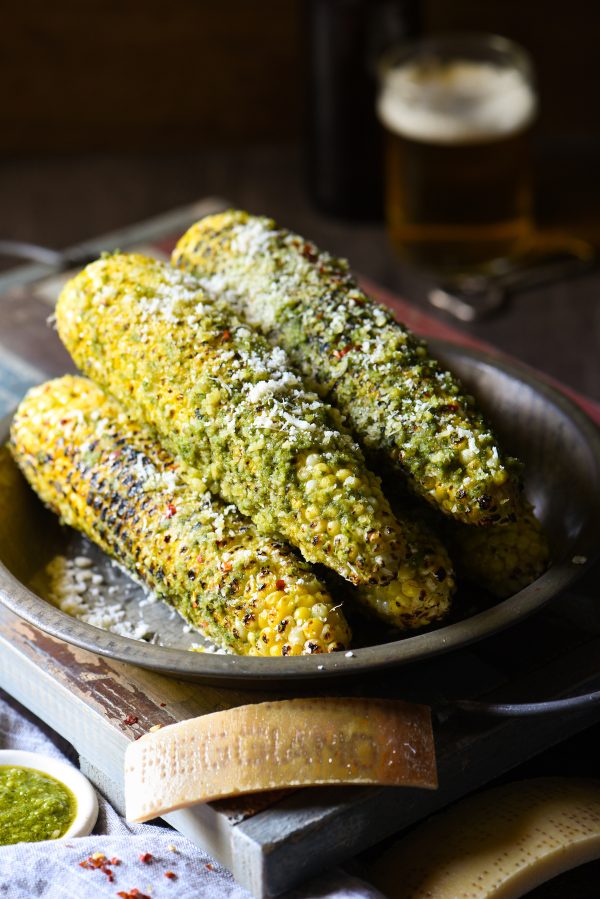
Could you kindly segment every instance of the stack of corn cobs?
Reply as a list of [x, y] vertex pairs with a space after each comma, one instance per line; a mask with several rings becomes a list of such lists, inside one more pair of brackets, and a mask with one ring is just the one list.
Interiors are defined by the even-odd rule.
[[[40, 497], [68, 524], [79, 529], [215, 643], [237, 654], [260, 656], [312, 654], [349, 648], [351, 637], [343, 608], [362, 609], [388, 633], [415, 630], [441, 621], [450, 611], [455, 584], [453, 562], [460, 574], [498, 597], [507, 597], [538, 577], [548, 565], [547, 541], [520, 487], [518, 463], [504, 456], [470, 395], [428, 355], [427, 346], [360, 290], [345, 264], [265, 218], [234, 211], [203, 218], [181, 238], [169, 265], [138, 255], [109, 255], [91, 264], [64, 287], [56, 311], [58, 333], [85, 377], [66, 376], [32, 389], [14, 418], [10, 444], [16, 461]], [[394, 508], [364, 458], [394, 489]]]

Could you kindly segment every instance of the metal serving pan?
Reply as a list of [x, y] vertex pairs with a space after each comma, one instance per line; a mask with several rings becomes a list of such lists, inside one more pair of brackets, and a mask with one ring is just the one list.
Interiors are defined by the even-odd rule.
[[[68, 529], [61, 528], [14, 470], [0, 475], [0, 601], [19, 616], [48, 633], [89, 651], [184, 679], [251, 687], [288, 686], [303, 682], [361, 675], [431, 657], [472, 643], [520, 621], [561, 593], [588, 568], [598, 553], [600, 538], [600, 435], [598, 429], [575, 404], [520, 365], [446, 343], [431, 341], [432, 351], [471, 388], [486, 411], [507, 450], [524, 460], [526, 491], [550, 534], [554, 563], [540, 579], [508, 599], [477, 610], [459, 598], [457, 620], [416, 635], [358, 647], [349, 654], [268, 659], [190, 652], [191, 643], [202, 643], [201, 635], [185, 633], [180, 619], [162, 602], [143, 607], [144, 622], [160, 634], [162, 646], [113, 634], [70, 617], [47, 601], [38, 576], [54, 553], [92, 555], [108, 581], [117, 584], [129, 616], [139, 616], [141, 591], [100, 553]], [[0, 423], [0, 442], [7, 440], [11, 416]]]

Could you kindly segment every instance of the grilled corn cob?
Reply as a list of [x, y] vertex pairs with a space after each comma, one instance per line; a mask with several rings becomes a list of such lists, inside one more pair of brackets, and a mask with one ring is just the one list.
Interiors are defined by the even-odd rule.
[[323, 563], [354, 583], [387, 583], [393, 578], [405, 548], [401, 532], [382, 493], [379, 480], [366, 468], [361, 452], [350, 436], [335, 428], [340, 416], [304, 388], [297, 375], [289, 371], [286, 355], [240, 321], [223, 302], [209, 299], [190, 276], [162, 263], [137, 255], [111, 255], [90, 265], [63, 288], [56, 310], [58, 332], [79, 367], [127, 406], [132, 415], [148, 423], [168, 450], [207, 480], [208, 485], [252, 519], [263, 533], [284, 538], [297, 547], [308, 561]]
[[60, 515], [64, 522], [80, 530], [136, 577], [177, 609], [183, 617], [219, 645], [241, 655], [272, 656], [326, 652], [347, 647], [351, 635], [344, 618], [308, 565], [297, 558], [286, 546], [258, 534], [253, 524], [219, 500], [197, 492], [181, 480], [176, 461], [92, 381], [67, 375], [31, 390], [18, 409], [11, 431], [11, 450], [21, 470], [44, 502]]
[[[404, 523], [409, 552], [396, 577], [388, 586], [370, 586], [354, 588], [351, 595], [366, 611], [383, 623], [396, 630], [416, 630], [442, 620], [450, 610], [452, 597], [456, 587], [451, 561], [447, 551], [433, 531], [415, 515], [413, 519]], [[483, 529], [487, 533], [490, 529], [470, 528], [478, 533]]]
[[459, 575], [486, 589], [497, 598], [507, 598], [534, 581], [547, 569], [550, 559], [548, 542], [542, 526], [536, 517], [532, 506], [522, 496], [517, 504], [513, 520], [507, 524], [482, 529], [449, 522], [445, 529], [445, 537]]
[[358, 287], [345, 261], [333, 258], [299, 236], [278, 228], [272, 220], [235, 211], [210, 216], [195, 224], [179, 241], [171, 261], [194, 274], [209, 294], [222, 295], [252, 323], [287, 351], [292, 361], [344, 415], [366, 450], [406, 473], [415, 491], [447, 514], [468, 523], [485, 524], [509, 519], [517, 486], [472, 398], [465, 394], [457, 380], [428, 355], [425, 343], [395, 321], [391, 312], [368, 298]]

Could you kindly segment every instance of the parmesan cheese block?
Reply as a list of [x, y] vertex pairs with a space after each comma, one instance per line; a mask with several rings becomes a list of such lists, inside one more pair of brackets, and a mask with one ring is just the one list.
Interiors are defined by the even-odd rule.
[[371, 871], [371, 881], [391, 899], [517, 899], [558, 874], [594, 859], [600, 857], [600, 780], [541, 778], [501, 786], [470, 797], [429, 820], [396, 843], [380, 858]]
[[225, 797], [268, 790], [326, 784], [375, 784], [435, 788], [437, 784], [436, 763], [429, 708], [392, 700], [364, 699], [310, 698], [251, 704], [191, 719], [165, 727], [130, 744], [125, 755], [125, 793], [128, 820], [139, 822], [197, 803]]

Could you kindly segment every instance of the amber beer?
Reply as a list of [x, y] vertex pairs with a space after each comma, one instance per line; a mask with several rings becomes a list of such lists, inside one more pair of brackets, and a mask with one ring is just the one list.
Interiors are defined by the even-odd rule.
[[[432, 40], [426, 52], [405, 55], [384, 71], [377, 112], [386, 132], [386, 211], [391, 239], [401, 255], [422, 266], [441, 271], [465, 271], [508, 256], [532, 228], [532, 201], [528, 155], [530, 126], [535, 113], [536, 99], [526, 59], [512, 43], [499, 38], [485, 38], [497, 53], [481, 53], [482, 37], [463, 42], [463, 50], [455, 43], [437, 54]], [[475, 41], [478, 53], [471, 53]]]

